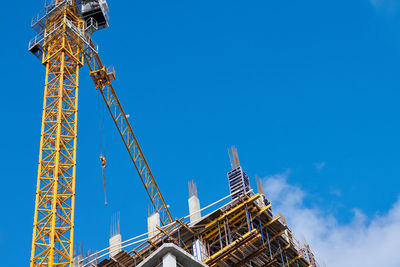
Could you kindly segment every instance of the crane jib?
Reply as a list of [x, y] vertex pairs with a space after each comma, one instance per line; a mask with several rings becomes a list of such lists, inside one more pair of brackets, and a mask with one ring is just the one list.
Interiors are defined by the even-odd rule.
[[[150, 198], [153, 206], [156, 212], [160, 213], [160, 219], [162, 224], [165, 225], [173, 221], [172, 217], [162, 196], [146, 161], [131, 127], [114, 90], [106, 72], [101, 75], [92, 75], [92, 77], [103, 98], [126, 147], [141, 179]], [[101, 66], [101, 62], [98, 60], [98, 66]], [[91, 68], [97, 66], [88, 64]], [[106, 68], [102, 67], [99, 70], [103, 70]], [[94, 74], [94, 71], [90, 72]], [[99, 80], [103, 80], [100, 83]]]

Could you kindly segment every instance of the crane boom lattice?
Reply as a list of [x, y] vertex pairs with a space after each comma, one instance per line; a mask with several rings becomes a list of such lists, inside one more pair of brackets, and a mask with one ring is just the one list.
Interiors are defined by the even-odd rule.
[[79, 36], [71, 29], [71, 25], [80, 31], [84, 32], [84, 21], [64, 5], [45, 20], [45, 24], [40, 33], [42, 37], [41, 50], [42, 62], [46, 67], [46, 73], [39, 160], [34, 219], [33, 237], [30, 266], [68, 266], [72, 265], [74, 223], [76, 148], [79, 68], [83, 66], [83, 45]]
[[159, 189], [138, 142], [135, 136], [131, 126], [113, 87], [111, 81], [115, 79], [115, 76], [113, 70], [106, 70], [97, 53], [92, 60], [87, 61], [90, 69], [92, 78], [97, 88], [101, 94], [104, 100], [122, 139], [141, 179], [143, 184], [152, 203], [154, 210], [160, 214], [160, 219], [162, 224], [165, 225], [173, 221], [172, 217], [164, 200]]
[[44, 10], [32, 20], [32, 26], [39, 34], [29, 42], [29, 51], [39, 58], [46, 67], [46, 74], [39, 158], [31, 257], [30, 266], [72, 266], [73, 252], [75, 189], [78, 94], [79, 71], [86, 60], [90, 69], [90, 73], [108, 108], [148, 194], [156, 212], [160, 213], [162, 224], [167, 224], [173, 220], [157, 185], [111, 83], [115, 77], [112, 72], [106, 70], [99, 57], [97, 48], [90, 36], [93, 32], [108, 27], [108, 6], [106, 0], [48, 0]]

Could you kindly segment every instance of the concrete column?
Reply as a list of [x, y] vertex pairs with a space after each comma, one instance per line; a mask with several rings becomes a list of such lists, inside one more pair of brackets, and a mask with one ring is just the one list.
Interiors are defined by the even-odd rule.
[[170, 253], [166, 254], [163, 258], [162, 267], [177, 267], [176, 258], [175, 256]]
[[82, 260], [83, 260], [83, 255], [80, 254], [76, 256], [73, 258], [73, 267], [82, 267], [83, 265], [78, 262]]
[[193, 242], [193, 255], [198, 261], [202, 262], [207, 258], [208, 258], [207, 254], [207, 250], [206, 247], [203, 242], [199, 239], [198, 239]]
[[115, 235], [109, 239], [110, 251], [110, 257], [114, 257], [116, 255], [120, 252], [121, 252], [121, 239], [122, 239], [120, 234], [116, 234], [118, 235]]
[[266, 206], [265, 203], [265, 195], [263, 194], [259, 194], [261, 195], [260, 198], [257, 199], [256, 202], [261, 209], [265, 207]]
[[200, 207], [200, 203], [199, 199], [195, 194], [188, 199], [189, 210], [190, 218], [190, 222], [192, 223], [200, 219], [201, 217]]
[[155, 213], [153, 214], [147, 218], [148, 228], [148, 235], [149, 239], [156, 235], [159, 231], [156, 226], [160, 226], [160, 217], [159, 213]]

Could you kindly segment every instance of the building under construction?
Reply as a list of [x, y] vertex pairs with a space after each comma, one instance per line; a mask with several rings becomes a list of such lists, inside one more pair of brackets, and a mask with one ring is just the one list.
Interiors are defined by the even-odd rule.
[[[251, 189], [248, 177], [240, 165], [237, 150], [233, 147], [230, 154], [232, 169], [227, 175], [230, 191], [230, 195], [205, 208], [209, 209], [213, 205], [214, 211], [202, 216], [196, 185], [193, 182], [189, 183], [189, 197], [188, 202], [190, 214], [165, 226], [161, 227], [159, 214], [155, 213], [148, 217], [148, 233], [126, 242], [121, 242], [121, 235], [115, 229], [110, 241], [110, 247], [88, 256], [84, 260], [81, 255], [76, 261], [77, 266], [115, 267], [146, 266], [305, 266], [319, 267], [307, 243], [302, 245], [296, 240], [282, 215], [276, 216], [271, 210], [272, 205], [268, 200], [265, 194], [260, 180], [257, 181], [257, 194]], [[223, 205], [218, 204], [226, 199], [230, 202]], [[114, 223], [118, 229], [119, 222]]]
[[[92, 34], [109, 26], [108, 14], [109, 10], [106, 0], [47, 0], [43, 11], [33, 18], [31, 27], [37, 31], [37, 36], [29, 42], [29, 51], [35, 55], [46, 68], [45, 86], [34, 218], [33, 234], [30, 266], [72, 266], [76, 267], [89, 266], [103, 267], [160, 266], [168, 267], [177, 266], [318, 266], [308, 245], [299, 243], [294, 237], [283, 216], [274, 213], [259, 180], [256, 193], [251, 189], [249, 178], [240, 164], [236, 148], [230, 150], [231, 170], [226, 174], [231, 194], [201, 209], [195, 183], [189, 184], [189, 216], [177, 219], [173, 218], [146, 160], [112, 84], [115, 79], [113, 68], [106, 68], [100, 59], [98, 47], [92, 39]], [[74, 231], [74, 221], [76, 168], [77, 120], [79, 72], [86, 63], [89, 68], [89, 73], [111, 116], [150, 199], [154, 213], [148, 217], [148, 232], [134, 238], [123, 241], [120, 234], [118, 218], [114, 221], [109, 247], [83, 257], [79, 252], [74, 256], [73, 240]], [[106, 165], [105, 156], [100, 155], [103, 172]], [[211, 208], [214, 210], [205, 214], [201, 213]]]

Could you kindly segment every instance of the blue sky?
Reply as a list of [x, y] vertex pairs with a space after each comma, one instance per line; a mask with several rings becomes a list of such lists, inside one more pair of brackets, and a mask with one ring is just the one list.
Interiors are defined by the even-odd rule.
[[[230, 168], [227, 148], [232, 145], [237, 146], [242, 165], [251, 178], [251, 184], [255, 187], [254, 176], [265, 177], [265, 186], [275, 177], [290, 188], [302, 188], [301, 206], [334, 217], [338, 226], [349, 227], [354, 223], [354, 209], [366, 216], [363, 225], [367, 227], [392, 210], [399, 196], [400, 107], [398, 103], [400, 80], [398, 75], [400, 36], [400, 4], [397, 0], [311, 1], [110, 1], [111, 27], [93, 35], [100, 48], [100, 54], [105, 64], [115, 66], [117, 77], [114, 85], [165, 198], [175, 218], [187, 215], [187, 182], [192, 179], [196, 181], [202, 206], [229, 194], [226, 173]], [[5, 259], [7, 266], [27, 266], [30, 254], [45, 69], [36, 58], [27, 51], [28, 42], [36, 34], [30, 27], [30, 19], [43, 8], [43, 1], [26, 1], [17, 11], [14, 2], [3, 3], [5, 12], [1, 15], [3, 49], [0, 70], [3, 75], [3, 93], [0, 160], [2, 164], [1, 185], [2, 219], [0, 223], [0, 249], [11, 254]], [[109, 206], [104, 206], [101, 175], [99, 119], [104, 109], [85, 66], [81, 69], [79, 111], [75, 241], [82, 242], [85, 249], [102, 249], [108, 245], [110, 218], [117, 211], [121, 211], [121, 231], [124, 240], [145, 232], [149, 200], [109, 115], [105, 113], [105, 131]], [[283, 193], [277, 201], [286, 197]]]

